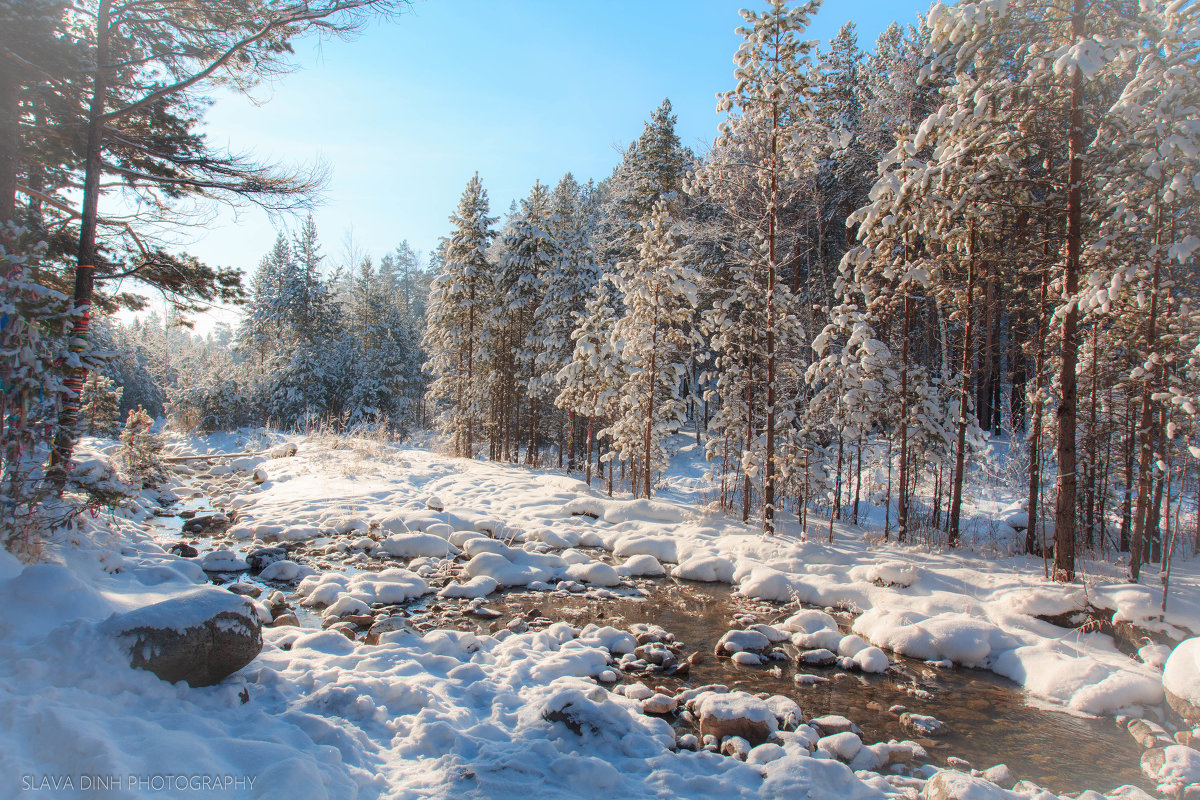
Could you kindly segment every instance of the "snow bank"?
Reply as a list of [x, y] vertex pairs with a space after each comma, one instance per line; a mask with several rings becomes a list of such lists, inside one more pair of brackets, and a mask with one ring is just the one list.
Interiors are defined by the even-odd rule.
[[581, 497], [568, 502], [562, 509], [563, 514], [592, 516], [612, 524], [635, 522], [681, 523], [685, 519], [682, 510], [677, 506], [645, 499], [627, 500], [607, 499], [596, 497]]
[[975, 667], [988, 666], [995, 654], [1015, 648], [1020, 642], [992, 623], [961, 613], [950, 612], [929, 616], [913, 611], [890, 611], [876, 607], [865, 612], [854, 622], [853, 630], [875, 644], [901, 654], [924, 660], [948, 660], [962, 666]]
[[1127, 659], [1128, 669], [1102, 662], [1062, 641], [1047, 641], [1039, 644], [1024, 646], [999, 654], [992, 666], [992, 670], [1021, 684], [1029, 691], [1083, 713], [1092, 714], [1108, 713], [1132, 705], [1153, 705], [1163, 701], [1163, 688], [1153, 671], [1138, 672], [1136, 663]]

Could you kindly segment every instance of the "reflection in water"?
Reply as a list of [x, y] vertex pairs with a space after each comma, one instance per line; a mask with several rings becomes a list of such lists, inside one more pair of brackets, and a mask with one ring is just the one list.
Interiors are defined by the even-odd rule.
[[[796, 700], [809, 717], [840, 713], [861, 726], [865, 743], [910, 738], [921, 742], [935, 763], [941, 764], [954, 755], [981, 769], [1005, 762], [1016, 775], [1060, 793], [1093, 789], [1104, 791], [1129, 783], [1151, 790], [1138, 769], [1141, 748], [1109, 719], [1087, 719], [1028, 706], [1020, 687], [990, 672], [967, 669], [935, 669], [919, 661], [892, 656], [900, 662], [890, 675], [872, 676], [808, 667], [797, 670], [793, 662], [773, 662], [783, 668], [780, 676], [766, 668], [745, 668], [711, 654], [719, 637], [738, 625], [732, 621], [737, 614], [752, 613], [759, 622], [781, 622], [791, 610], [735, 596], [729, 586], [665, 579], [637, 581], [646, 596], [604, 600], [582, 595], [517, 591], [490, 597], [487, 605], [503, 613], [498, 622], [459, 615], [428, 614], [429, 607], [439, 601], [431, 596], [406, 604], [408, 613], [443, 626], [487, 632], [498, 628], [511, 617], [545, 617], [581, 626], [591, 622], [623, 628], [638, 622], [658, 624], [684, 643], [683, 656], [697, 650], [705, 656], [684, 680], [654, 674], [641, 679], [650, 686], [676, 687], [718, 683], [753, 693], [784, 694]], [[948, 733], [935, 739], [921, 739], [900, 727], [898, 716], [888, 711], [895, 704], [946, 722]], [[203, 537], [188, 537], [203, 553], [221, 546], [243, 551], [244, 544]], [[156, 526], [168, 541], [179, 537], [178, 518], [164, 518]], [[213, 578], [218, 584], [236, 578], [269, 590], [286, 586], [270, 584], [245, 574]], [[173, 508], [208, 513], [206, 499], [191, 496]], [[798, 686], [792, 678], [798, 670], [829, 679], [814, 685]], [[302, 607], [294, 608], [304, 627], [319, 627], [321, 617]], [[311, 557], [327, 539], [300, 544], [300, 552]], [[597, 552], [593, 554], [609, 561], [611, 556]]]
[[[798, 702], [809, 717], [832, 713], [846, 716], [863, 728], [865, 743], [893, 739], [915, 739], [924, 745], [935, 763], [944, 764], [947, 757], [956, 756], [981, 769], [1005, 762], [1016, 775], [1057, 792], [1076, 792], [1088, 788], [1104, 791], [1129, 783], [1149, 789], [1138, 768], [1141, 751], [1132, 738], [1109, 719], [1086, 719], [1027, 705], [1020, 687], [990, 672], [970, 669], [934, 669], [918, 661], [900, 658], [899, 674], [871, 676], [805, 667], [799, 670], [831, 679], [811, 686], [798, 686], [792, 678], [797, 669], [791, 662], [780, 662], [784, 673], [778, 677], [765, 668], [745, 668], [711, 655], [719, 637], [733, 626], [734, 615], [751, 612], [762, 622], [780, 622], [789, 611], [734, 596], [729, 586], [667, 580], [646, 581], [647, 598], [605, 600], [530, 593], [510, 594], [489, 606], [517, 613], [536, 613], [580, 626], [589, 622], [624, 627], [641, 621], [660, 625], [685, 643], [684, 654], [698, 650], [706, 656], [685, 681], [652, 674], [643, 680], [652, 687], [721, 683], [746, 691], [788, 695]], [[898, 717], [886, 710], [897, 704], [944, 721], [949, 733], [936, 739], [919, 739], [899, 725]], [[913, 696], [914, 685], [933, 694], [932, 700]]]

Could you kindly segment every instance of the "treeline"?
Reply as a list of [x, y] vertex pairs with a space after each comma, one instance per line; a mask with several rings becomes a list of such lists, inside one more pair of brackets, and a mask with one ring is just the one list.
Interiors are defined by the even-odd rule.
[[79, 496], [112, 503], [114, 483], [73, 459], [83, 391], [90, 371], [102, 365], [107, 352], [92, 324], [103, 313], [144, 306], [145, 298], [133, 286], [151, 287], [183, 311], [205, 310], [214, 302], [239, 302], [246, 296], [237, 269], [204, 264], [171, 246], [181, 226], [204, 224], [215, 202], [250, 202], [272, 211], [304, 210], [324, 180], [322, 170], [292, 169], [221, 148], [202, 134], [203, 113], [214, 90], [249, 92], [262, 80], [290, 70], [293, 41], [307, 34], [341, 37], [408, 5], [390, 0], [207, 0], [199, 4], [171, 0], [0, 0], [0, 387], [2, 391], [0, 540], [6, 545], [28, 547], [44, 531], [61, 525], [80, 510]]
[[[96, 371], [120, 389], [119, 419], [140, 406], [155, 418], [167, 417], [180, 430], [210, 432], [260, 424], [289, 430], [381, 428], [397, 436], [424, 424], [424, 356], [420, 343], [431, 272], [407, 241], [382, 257], [377, 268], [370, 257], [349, 253], [356, 267], [327, 265], [311, 215], [292, 236], [282, 231], [252, 277], [244, 317], [236, 329], [219, 322], [207, 336], [197, 336], [177, 310], [169, 308], [165, 319], [155, 312], [124, 325], [109, 317], [98, 322], [94, 338], [102, 361]], [[94, 425], [84, 408], [85, 423]]]
[[[1197, 218], [1200, 196], [1200, 28], [1195, 4], [1016, 1], [1001, 5], [935, 6], [917, 27], [889, 27], [870, 54], [860, 51], [851, 25], [820, 50], [801, 37], [818, 5], [771, 1], [762, 12], [746, 12], [733, 89], [719, 102], [724, 118], [711, 151], [696, 155], [679, 144], [669, 103], [657, 110], [608, 181], [582, 188], [568, 175], [552, 190], [539, 183], [498, 229], [478, 177], [467, 186], [443, 248], [443, 268], [432, 287], [425, 339], [439, 426], [458, 455], [564, 466], [648, 497], [665, 466], [670, 437], [691, 422], [718, 474], [720, 502], [772, 530], [783, 511], [806, 519], [809, 507], [856, 519], [863, 499], [885, 507], [885, 532], [905, 539], [939, 529], [952, 546], [963, 532], [964, 474], [993, 433], [1026, 473], [1025, 551], [1052, 556], [1055, 577], [1073, 578], [1076, 548], [1129, 550], [1132, 576], [1151, 558], [1167, 564], [1175, 548], [1200, 546], [1197, 488]], [[1194, 541], [1181, 534], [1190, 510], [1197, 514]]]

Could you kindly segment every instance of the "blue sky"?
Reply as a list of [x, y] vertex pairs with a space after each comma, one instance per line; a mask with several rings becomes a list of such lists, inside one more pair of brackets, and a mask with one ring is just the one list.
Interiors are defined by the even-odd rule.
[[[619, 159], [621, 149], [640, 133], [644, 120], [665, 96], [673, 101], [683, 142], [702, 151], [716, 129], [715, 94], [730, 87], [742, 0], [418, 0], [394, 22], [373, 25], [353, 41], [301, 42], [295, 71], [255, 90], [256, 105], [238, 96], [220, 97], [206, 116], [212, 142], [290, 164], [324, 160], [333, 172], [316, 219], [326, 253], [334, 263], [341, 258], [347, 230], [361, 249], [377, 259], [404, 239], [427, 253], [448, 230], [448, 219], [468, 178], [478, 169], [498, 217], [538, 179], [553, 184], [569, 169], [581, 180], [606, 178]], [[275, 238], [274, 223], [258, 210], [244, 209], [237, 213], [223, 212], [184, 246], [209, 263], [252, 270]], [[826, 0], [808, 36], [826, 42], [847, 20], [854, 20], [864, 50], [893, 19], [907, 25], [929, 6], [926, 0]]]

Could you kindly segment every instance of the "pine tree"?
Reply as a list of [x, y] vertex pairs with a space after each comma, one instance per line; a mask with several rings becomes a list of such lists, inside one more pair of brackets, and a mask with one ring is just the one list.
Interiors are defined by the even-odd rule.
[[[571, 335], [574, 345], [571, 361], [564, 366], [558, 376], [562, 389], [555, 402], [558, 407], [583, 417], [586, 428], [584, 451], [586, 479], [590, 485], [592, 478], [591, 454], [599, 436], [609, 428], [616, 415], [623, 388], [628, 385], [628, 374], [614, 337], [615, 324], [623, 311], [620, 292], [611, 276], [602, 276]], [[597, 447], [597, 464], [601, 455]]]
[[430, 357], [424, 368], [432, 375], [429, 397], [440, 403], [444, 409], [437, 418], [438, 429], [453, 445], [454, 454], [463, 457], [473, 457], [476, 435], [483, 431], [488, 395], [487, 364], [480, 344], [485, 326], [495, 302], [488, 251], [495, 234], [486, 193], [476, 173], [468, 183], [455, 214], [449, 218], [455, 229], [445, 244], [442, 268], [431, 285], [428, 319], [423, 341]]
[[[794, 148], [800, 125], [810, 114], [810, 55], [813, 43], [799, 39], [819, 5], [817, 1], [791, 6], [783, 0], [770, 0], [766, 12], [742, 11], [746, 24], [739, 30], [745, 40], [735, 56], [737, 87], [724, 95], [717, 110], [731, 113], [715, 145], [711, 160], [697, 173], [699, 188], [721, 206], [748, 245], [749, 257], [734, 279], [733, 302], [722, 305], [709, 327], [726, 331], [725, 341], [742, 347], [745, 336], [751, 339], [749, 358], [732, 356], [744, 369], [742, 386], [725, 385], [721, 400], [745, 404], [745, 444], [740, 461], [750, 467], [758, 431], [762, 430], [763, 506], [764, 532], [773, 533], [779, 465], [778, 439], [789, 436], [794, 412], [780, 404], [786, 403], [781, 356], [802, 351], [796, 304], [792, 292], [779, 281], [782, 265], [797, 248], [788, 238], [796, 234], [781, 225], [782, 209], [794, 202], [802, 187], [794, 180], [806, 156]], [[750, 472], [744, 469], [743, 516], [748, 514]], [[734, 323], [727, 313], [741, 310], [741, 319]], [[733, 327], [741, 329], [739, 334], [728, 336]], [[761, 408], [761, 425], [754, 417]]]
[[91, 436], [114, 436], [120, 431], [120, 419], [119, 415], [122, 391], [111, 379], [93, 371], [84, 385], [80, 407], [80, 416], [87, 434]]
[[628, 391], [622, 394], [617, 417], [611, 427], [614, 448], [634, 470], [635, 494], [650, 498], [655, 476], [666, 468], [668, 456], [663, 441], [678, 430], [684, 420], [684, 402], [680, 394], [690, 342], [689, 330], [696, 299], [696, 274], [683, 263], [671, 218], [664, 202], [653, 209], [650, 225], [645, 230], [637, 261], [621, 264], [620, 285], [627, 310], [614, 324], [613, 339], [626, 369]]

